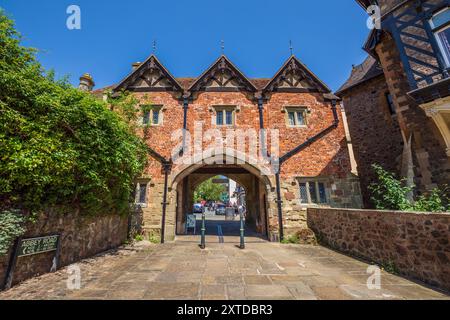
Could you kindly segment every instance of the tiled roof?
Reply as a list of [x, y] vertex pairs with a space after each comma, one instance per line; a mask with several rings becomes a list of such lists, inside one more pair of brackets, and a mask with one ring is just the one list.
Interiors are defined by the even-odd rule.
[[365, 61], [361, 64], [357, 66], [353, 67], [351, 74], [348, 80], [340, 87], [336, 93], [338, 95], [342, 95], [346, 91], [369, 80], [378, 76], [382, 75], [383, 73], [382, 69], [377, 60], [375, 60], [372, 56], [368, 56]]
[[[185, 89], [188, 89], [194, 82], [197, 78], [194, 78], [185, 77], [181, 78], [176, 78], [177, 82]], [[271, 80], [267, 78], [252, 78], [254, 79], [249, 79], [257, 89], [263, 89], [267, 83]], [[98, 97], [102, 97], [103, 93], [107, 90], [113, 89], [116, 85], [111, 85], [106, 87], [98, 89], [92, 91], [92, 94]]]
[[259, 89], [263, 89], [270, 81], [272, 79], [266, 78], [252, 78], [254, 79], [249, 79], [254, 85], [255, 87]]
[[91, 94], [95, 96], [96, 98], [103, 99], [103, 95], [105, 91], [106, 91], [112, 90], [115, 86], [116, 85], [111, 85], [106, 87], [98, 89], [92, 91]]
[[177, 82], [184, 88], [182, 89], [187, 89], [195, 82], [196, 78], [190, 77], [186, 77], [184, 78], [176, 78]]

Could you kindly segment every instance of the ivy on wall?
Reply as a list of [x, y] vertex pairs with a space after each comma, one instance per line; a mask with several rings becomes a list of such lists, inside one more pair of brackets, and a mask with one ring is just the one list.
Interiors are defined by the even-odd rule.
[[0, 213], [0, 256], [6, 254], [11, 244], [15, 238], [20, 236], [26, 231], [24, 227], [25, 218], [19, 211], [15, 210], [8, 210]]
[[50, 207], [59, 209], [64, 213], [76, 208], [87, 214], [99, 214], [108, 213], [127, 214], [129, 209], [129, 203], [134, 181], [144, 169], [147, 159], [145, 144], [135, 133], [128, 119], [133, 117], [128, 114], [124, 116], [112, 110], [110, 105], [96, 99], [92, 95], [74, 88], [65, 80], [55, 80], [53, 72], [46, 72], [35, 57], [36, 50], [21, 46], [19, 33], [14, 29], [14, 24], [0, 8], [0, 230], [0, 253], [5, 244], [5, 240], [16, 236], [22, 232], [20, 214], [15, 214], [9, 209], [18, 209], [22, 212], [38, 212]]

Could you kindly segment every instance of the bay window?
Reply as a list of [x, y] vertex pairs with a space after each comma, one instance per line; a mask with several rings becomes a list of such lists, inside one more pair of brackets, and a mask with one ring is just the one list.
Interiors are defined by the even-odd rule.
[[450, 7], [448, 7], [438, 12], [431, 18], [430, 23], [431, 27], [433, 28], [433, 32], [436, 38], [437, 42], [445, 61], [447, 68], [450, 68]]

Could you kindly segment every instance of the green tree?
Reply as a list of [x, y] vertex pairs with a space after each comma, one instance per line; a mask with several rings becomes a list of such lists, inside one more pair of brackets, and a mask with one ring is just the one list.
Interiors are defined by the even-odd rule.
[[194, 193], [194, 202], [198, 203], [199, 202], [203, 200], [208, 201], [220, 201], [221, 199], [221, 195], [226, 191], [224, 186], [221, 184], [217, 184], [213, 182], [213, 179], [218, 178], [216, 177], [209, 179], [200, 184], [196, 189]]
[[46, 72], [35, 58], [35, 50], [20, 45], [20, 36], [14, 28], [14, 24], [0, 8], [0, 211], [12, 208], [30, 212], [35, 212], [49, 207], [58, 208], [63, 212], [78, 207], [82, 212], [99, 214], [112, 212], [123, 214], [128, 212], [130, 196], [135, 178], [140, 175], [145, 166], [147, 157], [145, 144], [135, 134], [130, 124], [133, 117], [125, 110], [122, 116], [111, 110], [109, 105], [96, 99], [91, 95], [74, 88], [65, 80], [55, 80], [52, 72]]

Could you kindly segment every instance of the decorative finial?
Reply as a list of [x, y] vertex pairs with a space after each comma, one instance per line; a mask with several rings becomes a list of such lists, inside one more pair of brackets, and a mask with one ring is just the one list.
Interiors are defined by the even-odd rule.
[[157, 53], [156, 52], [157, 46], [157, 44], [156, 40], [153, 40], [153, 54]]
[[289, 46], [291, 57], [293, 54], [293, 49], [292, 40], [290, 40], [289, 42]]
[[221, 40], [221, 50], [222, 56], [224, 53], [225, 48], [225, 44], [224, 40]]

